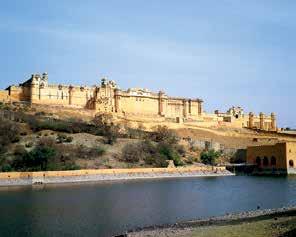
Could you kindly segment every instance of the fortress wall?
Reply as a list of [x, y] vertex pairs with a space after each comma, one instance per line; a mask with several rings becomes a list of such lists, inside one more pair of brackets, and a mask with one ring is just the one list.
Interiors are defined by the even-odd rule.
[[28, 101], [29, 103], [31, 96], [31, 91], [30, 87], [22, 86], [23, 87], [17, 86], [11, 86], [9, 90], [9, 94], [12, 101]]
[[34, 100], [31, 102], [39, 104], [58, 105], [69, 105], [69, 95], [68, 88], [66, 88], [66, 87], [61, 90], [56, 86], [49, 86], [51, 87], [46, 87], [42, 89], [34, 88], [34, 92], [33, 94]]
[[9, 101], [10, 97], [9, 98], [9, 94], [7, 90], [0, 90], [0, 102], [4, 102]]
[[[33, 94], [34, 98], [33, 103], [41, 104], [58, 105], [62, 105], [66, 106], [70, 105], [70, 96], [69, 87], [64, 85], [61, 89], [60, 87], [51, 85], [53, 86], [49, 86], [42, 89], [35, 89]], [[73, 89], [71, 105], [75, 105], [77, 106], [84, 107], [87, 103], [88, 99], [89, 97], [90, 99], [94, 92], [87, 89], [83, 91], [80, 90], [80, 88]]]
[[135, 96], [121, 96], [120, 99], [120, 110], [126, 113], [135, 114], [141, 114], [146, 115], [144, 114], [151, 115], [158, 115], [159, 109], [159, 103], [158, 98], [149, 97]]
[[181, 100], [168, 99], [166, 100], [165, 109], [165, 116], [170, 118], [183, 117], [183, 101]]
[[194, 116], [198, 116], [199, 115], [198, 106], [199, 103], [196, 101], [191, 101], [191, 115]]
[[93, 95], [93, 91], [83, 90], [77, 89], [75, 88], [72, 95], [72, 105], [76, 105], [80, 106], [85, 107], [88, 101]]

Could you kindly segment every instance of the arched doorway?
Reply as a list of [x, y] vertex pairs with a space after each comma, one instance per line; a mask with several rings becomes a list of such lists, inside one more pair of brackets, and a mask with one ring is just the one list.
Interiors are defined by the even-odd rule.
[[272, 166], [275, 166], [276, 164], [276, 159], [273, 155], [271, 158], [270, 164], [271, 163]]
[[268, 166], [269, 162], [267, 157], [265, 156], [263, 159], [263, 166]]
[[257, 156], [256, 161], [257, 166], [261, 166], [261, 159], [262, 158], [258, 157]]
[[289, 160], [289, 165], [290, 167], [294, 167], [294, 161], [293, 160]]

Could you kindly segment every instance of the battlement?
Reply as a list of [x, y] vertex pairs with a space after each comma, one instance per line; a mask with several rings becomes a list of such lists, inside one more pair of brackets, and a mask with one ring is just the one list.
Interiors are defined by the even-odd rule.
[[214, 114], [203, 113], [203, 100], [198, 98], [170, 97], [164, 91], [154, 92], [144, 88], [130, 88], [126, 90], [120, 89], [115, 81], [102, 78], [100, 84], [92, 86], [78, 85], [49, 84], [48, 72], [42, 74], [32, 74], [30, 78], [17, 86], [11, 86], [7, 88], [7, 94], [10, 101], [22, 101], [34, 104], [55, 105], [67, 106], [92, 110], [99, 112], [104, 112], [113, 113], [119, 116], [138, 116], [152, 118], [162, 118], [174, 120], [180, 122], [197, 122], [201, 126], [208, 124], [219, 126], [246, 127], [267, 130], [276, 130], [276, 119], [273, 113], [269, 116], [265, 116], [262, 112], [258, 117], [251, 113], [247, 116], [241, 107], [232, 107], [226, 112], [222, 113], [216, 110]]

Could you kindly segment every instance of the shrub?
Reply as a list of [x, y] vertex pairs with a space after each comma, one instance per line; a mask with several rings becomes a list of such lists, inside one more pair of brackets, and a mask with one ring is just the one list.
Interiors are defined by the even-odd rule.
[[26, 136], [27, 134], [27, 132], [25, 131], [23, 131], [19, 134], [22, 136]]
[[175, 147], [168, 143], [159, 143], [158, 146], [159, 153], [163, 155], [168, 160], [173, 160], [175, 165], [175, 166], [179, 166], [183, 164], [181, 160], [180, 156], [176, 150]]
[[24, 164], [25, 167], [29, 168], [29, 170], [36, 171], [40, 171], [38, 170], [45, 171], [47, 170], [47, 166], [50, 160], [51, 159], [56, 155], [56, 151], [51, 147], [45, 146], [38, 146], [30, 152], [29, 152], [22, 157]]
[[3, 166], [2, 164], [1, 171], [4, 172], [8, 172], [12, 171], [12, 168], [10, 164], [4, 164]]
[[97, 129], [97, 135], [103, 135], [105, 138], [106, 145], [107, 144], [113, 145], [117, 140], [120, 134], [119, 135], [119, 130], [120, 130], [119, 126], [114, 124], [112, 120], [112, 115], [104, 113], [103, 114], [99, 114], [94, 117], [93, 122]]
[[25, 145], [26, 148], [30, 148], [34, 145], [33, 142], [27, 142]]
[[130, 144], [126, 144], [123, 149], [122, 152], [122, 156], [123, 160], [127, 162], [134, 163], [138, 162], [139, 160], [144, 158], [145, 152], [142, 151], [138, 143], [132, 143]]
[[96, 157], [101, 156], [105, 153], [105, 149], [103, 147], [97, 146], [93, 147], [89, 147], [82, 145], [78, 146], [80, 147], [75, 147], [71, 148], [71, 151], [75, 153], [73, 156], [77, 156], [78, 158], [85, 159], [92, 159]]
[[71, 143], [73, 141], [73, 137], [65, 135], [66, 134], [61, 134], [61, 133], [57, 135], [57, 143]]
[[153, 140], [156, 142], [163, 142], [171, 144], [176, 144], [178, 142], [178, 138], [176, 134], [173, 130], [168, 129], [168, 127], [164, 126], [157, 126], [155, 130], [151, 135]]
[[209, 165], [215, 165], [217, 164], [217, 160], [221, 154], [219, 153], [221, 152], [217, 152], [213, 150], [208, 150], [210, 151], [203, 151], [201, 154], [200, 158], [202, 162], [203, 163]]
[[16, 123], [6, 120], [0, 119], [0, 144], [4, 147], [9, 144], [12, 143], [18, 142], [20, 139], [20, 131], [19, 127]]
[[113, 145], [116, 142], [119, 135], [119, 127], [113, 124], [106, 126], [103, 131], [103, 135], [105, 138], [106, 145], [107, 144]]
[[[163, 149], [160, 149], [159, 144], [155, 144], [148, 140], [136, 143], [128, 144], [123, 148], [122, 153], [122, 159], [127, 162], [131, 163], [135, 163], [143, 160], [147, 165], [151, 165], [155, 167], [167, 167], [167, 162], [168, 158]], [[176, 157], [174, 159], [177, 161]]]
[[98, 156], [103, 156], [101, 155], [105, 154], [106, 151], [105, 148], [104, 148], [100, 146], [96, 147], [95, 149]]

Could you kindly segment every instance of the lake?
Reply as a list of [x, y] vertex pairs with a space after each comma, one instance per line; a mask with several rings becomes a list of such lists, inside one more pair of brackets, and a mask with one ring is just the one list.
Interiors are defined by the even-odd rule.
[[296, 205], [296, 177], [261, 177], [239, 176], [223, 177], [171, 179], [123, 181], [112, 182], [58, 185], [49, 185], [38, 187], [20, 187], [0, 188], [0, 236], [109, 236], [122, 233], [129, 229], [157, 224], [171, 223], [241, 211], [256, 210], [258, 205], [262, 208], [276, 208], [289, 205]]

